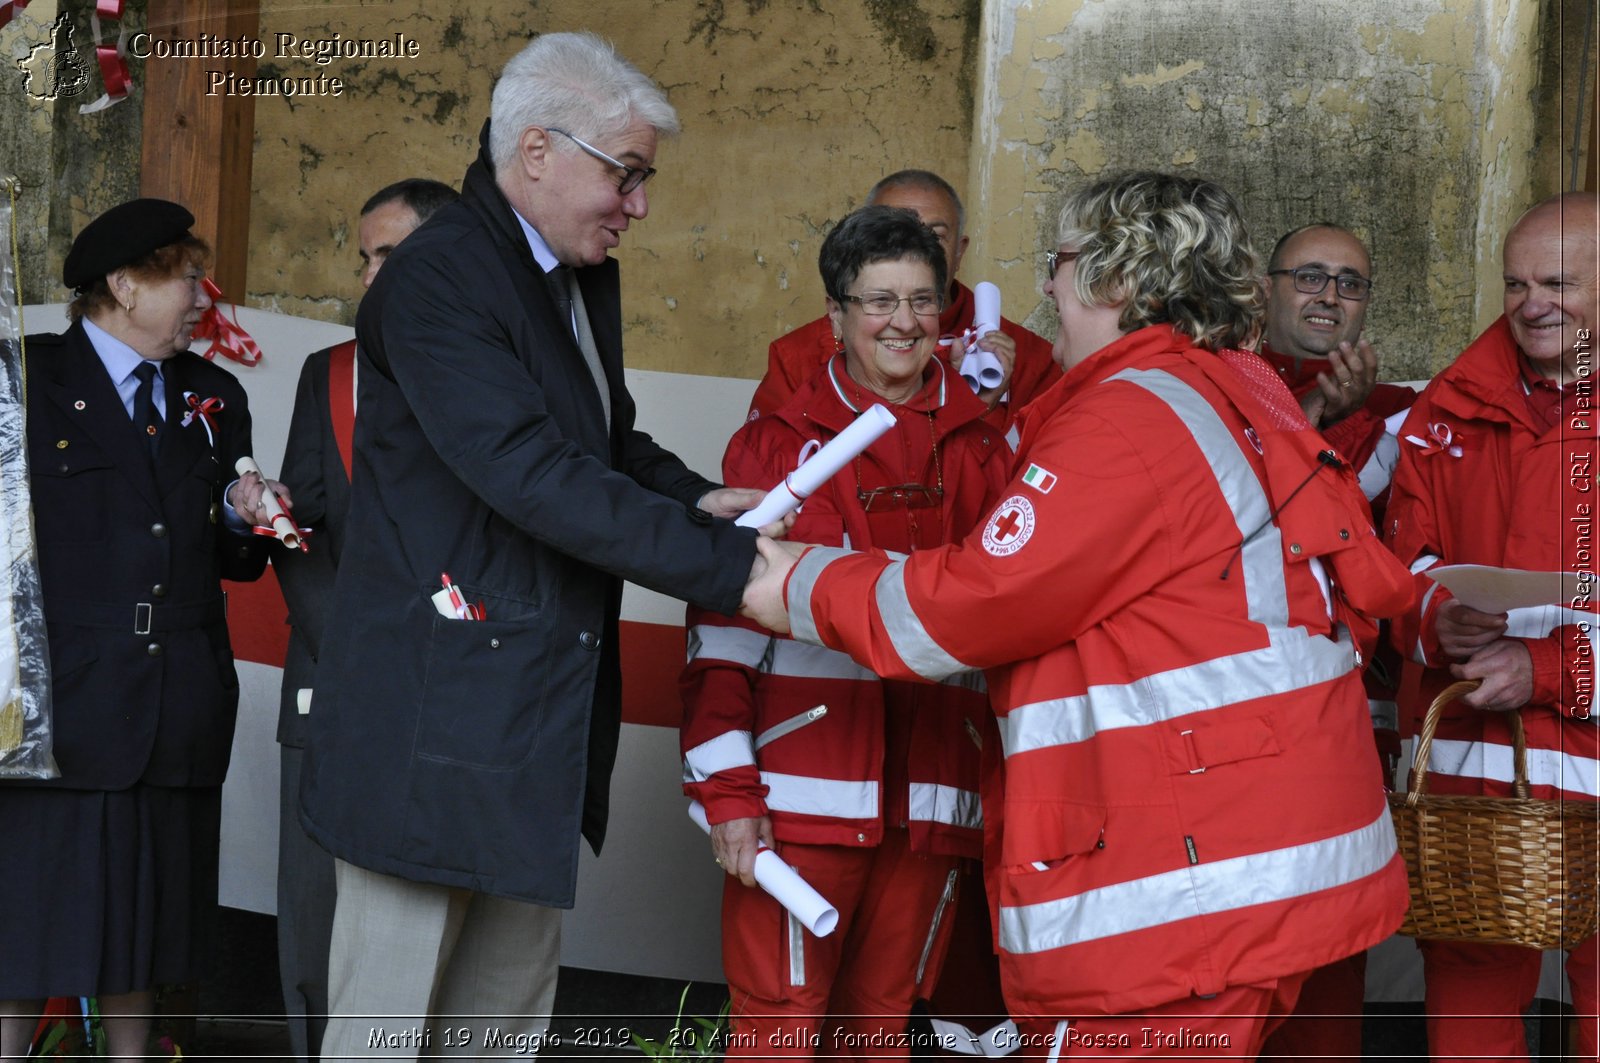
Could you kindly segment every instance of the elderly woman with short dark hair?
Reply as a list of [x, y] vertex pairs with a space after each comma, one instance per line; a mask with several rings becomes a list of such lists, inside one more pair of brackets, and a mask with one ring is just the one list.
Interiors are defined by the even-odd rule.
[[233, 477], [234, 462], [252, 450], [246, 394], [230, 373], [185, 350], [211, 299], [202, 283], [210, 249], [189, 231], [195, 218], [177, 203], [142, 198], [111, 209], [83, 229], [65, 261], [64, 282], [76, 292], [66, 333], [25, 337], [29, 485], [50, 655], [56, 780], [0, 782], [0, 816], [7, 855], [0, 862], [0, 1055], [24, 1055], [44, 998], [98, 996], [111, 1059], [143, 1058], [156, 986], [189, 981], [200, 973], [217, 887], [221, 786], [229, 759], [238, 693], [220, 579], [254, 580], [266, 564], [265, 541], [249, 525], [266, 523], [259, 476]]
[[1062, 322], [1054, 353], [1066, 377], [1024, 412], [1014, 478], [979, 527], [958, 544], [896, 558], [764, 542], [770, 569], [747, 590], [746, 609], [767, 626], [840, 650], [886, 677], [934, 679], [986, 668], [1005, 762], [985, 780], [986, 861], [1007, 1003], [1025, 1038], [1024, 1054], [1064, 1059], [1086, 1048], [1136, 1056], [1253, 1058], [1312, 968], [1371, 946], [1396, 929], [1407, 903], [1405, 879], [1373, 761], [1359, 664], [1376, 631], [1371, 616], [1395, 614], [1409, 601], [1408, 575], [1378, 544], [1353, 473], [1317, 436], [1286, 389], [1247, 347], [1259, 329], [1255, 260], [1231, 195], [1208, 181], [1141, 172], [1103, 179], [1066, 198], [1044, 288]]
[[[733, 999], [728, 1057], [836, 1055], [877, 1059], [907, 1058], [906, 1022], [912, 1004], [937, 978], [952, 922], [961, 858], [981, 856], [978, 741], [990, 715], [981, 686], [960, 682], [941, 686], [880, 680], [839, 653], [798, 644], [753, 624], [692, 608], [682, 738], [687, 794], [703, 803], [712, 826], [712, 851], [729, 875], [723, 897], [723, 957]], [[976, 524], [991, 492], [1004, 483], [1010, 453], [1001, 434], [983, 420], [987, 407], [935, 357], [946, 262], [935, 234], [908, 210], [872, 205], [843, 218], [824, 241], [819, 262], [838, 353], [779, 409], [744, 426], [728, 445], [723, 478], [733, 486], [771, 487], [874, 403], [890, 409], [897, 425], [804, 502], [794, 532], [812, 541], [909, 553], [956, 541]], [[819, 939], [788, 918], [775, 900], [752, 886], [756, 849], [772, 844], [840, 911], [839, 929]]]

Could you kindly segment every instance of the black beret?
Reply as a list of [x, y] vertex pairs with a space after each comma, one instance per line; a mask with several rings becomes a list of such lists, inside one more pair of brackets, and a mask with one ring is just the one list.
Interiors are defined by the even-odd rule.
[[83, 228], [75, 239], [64, 264], [63, 280], [68, 289], [86, 289], [102, 276], [140, 259], [159, 248], [177, 242], [187, 234], [195, 220], [190, 211], [175, 203], [155, 198], [142, 198], [126, 202], [106, 211]]

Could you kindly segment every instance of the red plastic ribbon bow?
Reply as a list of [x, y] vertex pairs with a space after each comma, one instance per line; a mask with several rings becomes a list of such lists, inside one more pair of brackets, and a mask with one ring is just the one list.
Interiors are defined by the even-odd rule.
[[1441, 453], [1446, 453], [1455, 458], [1461, 458], [1464, 452], [1460, 444], [1454, 441], [1453, 432], [1449, 425], [1443, 422], [1431, 422], [1427, 425], [1429, 437], [1426, 441], [1414, 435], [1408, 435], [1405, 440], [1420, 447], [1424, 456], [1431, 456]]
[[196, 393], [185, 391], [184, 397], [188, 410], [181, 422], [181, 427], [188, 427], [198, 416], [206, 430], [209, 444], [215, 449], [215, 416], [225, 408], [225, 402], [219, 397], [214, 396], [201, 400]]
[[254, 367], [263, 357], [261, 350], [252, 337], [237, 322], [235, 306], [233, 321], [225, 318], [219, 308], [224, 293], [206, 276], [201, 283], [214, 304], [203, 314], [192, 335], [196, 339], [207, 339], [212, 342], [202, 356], [211, 360], [219, 353], [248, 367]]

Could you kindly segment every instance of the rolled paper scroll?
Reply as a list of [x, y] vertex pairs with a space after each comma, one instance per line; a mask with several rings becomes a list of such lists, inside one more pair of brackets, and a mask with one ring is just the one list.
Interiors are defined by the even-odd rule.
[[805, 499], [847, 465], [896, 423], [894, 415], [882, 404], [875, 404], [768, 492], [762, 502], [739, 517], [735, 522], [738, 526], [759, 528], [779, 520], [800, 506]]
[[265, 487], [266, 478], [251, 456], [243, 456], [236, 461], [235, 470], [241, 477], [248, 473], [255, 473], [263, 482], [262, 504], [269, 515], [271, 534], [280, 539], [287, 548], [304, 550], [305, 546], [293, 521], [283, 507], [280, 501], [270, 487]]
[[989, 332], [998, 330], [1000, 319], [1000, 293], [998, 287], [989, 282], [980, 282], [974, 288], [974, 319], [972, 344], [968, 349], [960, 367], [960, 374], [975, 393], [999, 386], [1005, 378], [1004, 369], [995, 355], [976, 346], [976, 342]]
[[[753, 873], [758, 885], [817, 937], [826, 937], [837, 927], [838, 911], [771, 849], [763, 846], [756, 856]], [[710, 834], [710, 825], [702, 805], [697, 801], [691, 801], [688, 811], [691, 819], [706, 833]]]

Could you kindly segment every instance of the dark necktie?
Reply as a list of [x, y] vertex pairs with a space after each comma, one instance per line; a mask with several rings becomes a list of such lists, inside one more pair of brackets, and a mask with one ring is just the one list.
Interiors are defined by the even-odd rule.
[[574, 272], [571, 267], [558, 266], [551, 275], [559, 307], [569, 325], [573, 327], [575, 337], [597, 387], [607, 427], [611, 416], [609, 389]]
[[154, 382], [159, 369], [153, 362], [144, 361], [133, 370], [139, 381], [133, 404], [133, 422], [146, 435], [151, 459], [155, 458], [158, 451], [163, 421], [156, 407], [154, 396]]

